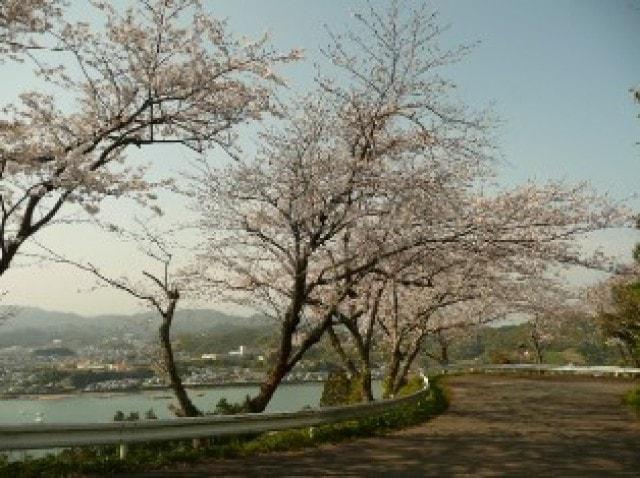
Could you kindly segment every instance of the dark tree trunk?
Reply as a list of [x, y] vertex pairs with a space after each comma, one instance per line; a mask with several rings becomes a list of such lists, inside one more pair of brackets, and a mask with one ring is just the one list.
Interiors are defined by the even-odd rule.
[[293, 330], [287, 322], [284, 322], [282, 328], [279, 347], [275, 365], [269, 371], [266, 378], [263, 382], [260, 387], [259, 393], [248, 402], [249, 411], [253, 413], [258, 413], [264, 411], [276, 390], [291, 368], [288, 363], [292, 348]]
[[280, 384], [285, 377], [302, 358], [307, 351], [321, 339], [331, 322], [331, 317], [332, 313], [330, 313], [311, 331], [307, 335], [301, 346], [293, 353], [292, 340], [295, 328], [291, 328], [291, 324], [283, 323], [281, 339], [278, 354], [275, 365], [270, 369], [265, 380], [261, 385], [258, 395], [248, 401], [248, 408], [250, 412], [255, 413], [263, 412]]
[[362, 397], [363, 401], [370, 402], [374, 400], [372, 389], [372, 376], [370, 364], [366, 363], [363, 368], [363, 371], [361, 375], [362, 385]]
[[367, 336], [364, 338], [358, 326], [358, 321], [357, 317], [348, 317], [342, 316], [342, 321], [351, 335], [355, 344], [358, 356], [360, 369], [357, 374], [361, 381], [361, 399], [364, 403], [373, 401], [371, 378], [370, 347], [371, 341], [367, 330]]
[[387, 375], [385, 382], [384, 398], [388, 398], [392, 396], [394, 392], [395, 385], [400, 368], [402, 359], [402, 355], [400, 351], [398, 346], [394, 346], [394, 350], [392, 352], [388, 366], [388, 370]]
[[280, 335], [280, 339], [275, 363], [271, 368], [261, 386], [258, 395], [249, 400], [247, 404], [250, 412], [256, 413], [264, 411], [280, 383], [295, 364], [289, 363], [293, 350], [293, 337], [300, 322], [306, 296], [306, 284], [307, 264], [305, 260], [300, 260], [296, 268], [290, 303], [284, 315]]
[[421, 336], [417, 341], [410, 353], [406, 357], [402, 366], [400, 373], [395, 381], [393, 391], [394, 397], [407, 382], [407, 378], [410, 370], [422, 347], [422, 343], [424, 339], [424, 336]]
[[195, 417], [203, 415], [201, 411], [195, 406], [189, 397], [184, 387], [176, 366], [174, 359], [171, 341], [170, 340], [170, 330], [178, 298], [177, 292], [171, 299], [169, 307], [163, 314], [163, 320], [159, 330], [159, 336], [161, 345], [163, 365], [170, 381], [170, 385], [178, 401], [179, 409], [176, 414], [180, 416], [189, 417]]
[[449, 363], [448, 350], [448, 343], [445, 341], [440, 341], [440, 347], [441, 351], [440, 358], [440, 364], [446, 367]]
[[362, 386], [361, 393], [362, 401], [367, 402], [371, 402], [374, 400], [372, 390], [370, 351], [369, 342], [363, 340], [361, 336], [355, 337], [357, 346], [358, 354], [361, 365], [361, 369], [360, 378]]
[[369, 402], [373, 401], [371, 378], [370, 352], [369, 348], [360, 333], [357, 327], [357, 322], [356, 322], [347, 327], [353, 337], [355, 343], [359, 361], [360, 369], [358, 376], [361, 381], [361, 400], [364, 402]]
[[363, 365], [362, 380], [362, 392], [363, 400], [370, 402], [374, 400], [372, 389], [371, 356], [371, 352], [373, 340], [373, 335], [375, 324], [378, 319], [378, 315], [379, 305], [383, 295], [386, 285], [385, 282], [377, 291], [370, 312], [364, 339], [360, 340], [361, 346], [360, 357]]
[[538, 365], [542, 364], [543, 360], [543, 354], [542, 345], [538, 336], [535, 332], [532, 332], [531, 337], [535, 352], [536, 356], [536, 362]]
[[331, 323], [335, 311], [331, 310], [327, 313], [321, 322], [306, 335], [304, 340], [298, 349], [294, 352], [293, 345], [293, 338], [301, 319], [300, 318], [305, 302], [306, 277], [304, 274], [306, 270], [306, 262], [299, 268], [294, 295], [291, 303], [283, 319], [278, 350], [274, 365], [269, 371], [266, 378], [261, 385], [259, 393], [247, 402], [249, 411], [255, 413], [263, 412], [280, 384], [285, 377], [302, 358], [307, 351], [320, 340]]
[[327, 330], [330, 340], [331, 344], [334, 349], [347, 370], [351, 377], [356, 377], [359, 373], [353, 361], [349, 358], [344, 349], [332, 325]]

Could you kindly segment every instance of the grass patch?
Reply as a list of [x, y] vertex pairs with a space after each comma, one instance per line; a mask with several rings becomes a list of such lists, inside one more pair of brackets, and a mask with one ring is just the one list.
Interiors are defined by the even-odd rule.
[[397, 407], [390, 412], [362, 419], [317, 427], [273, 432], [257, 435], [216, 438], [214, 445], [205, 443], [201, 448], [195, 449], [191, 446], [191, 441], [181, 441], [131, 444], [127, 460], [118, 460], [116, 446], [88, 447], [66, 450], [61, 454], [9, 463], [6, 458], [0, 457], [0, 477], [71, 477], [86, 474], [103, 474], [126, 473], [159, 469], [180, 463], [192, 463], [208, 458], [228, 458], [243, 457], [276, 451], [286, 451], [316, 446], [325, 443], [334, 443], [360, 437], [381, 436], [391, 431], [419, 424], [446, 410], [449, 402], [448, 394], [438, 378], [431, 382], [431, 393], [416, 404]]
[[626, 393], [623, 397], [623, 402], [625, 403], [634, 411], [638, 418], [640, 418], [640, 387], [636, 387]]

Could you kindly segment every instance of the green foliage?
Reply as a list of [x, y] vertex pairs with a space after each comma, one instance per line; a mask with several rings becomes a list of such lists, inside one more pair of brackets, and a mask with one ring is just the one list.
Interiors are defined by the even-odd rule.
[[640, 282], [636, 282], [629, 284], [622, 284], [613, 286], [611, 291], [612, 295], [612, 311], [605, 312], [601, 313], [599, 317], [600, 325], [605, 336], [616, 341], [620, 344], [625, 355], [625, 359], [636, 366], [640, 366]]
[[514, 363], [514, 361], [518, 361], [514, 357], [514, 352], [508, 353], [507, 351], [497, 350], [492, 350], [489, 354], [489, 363], [493, 364], [497, 364], [501, 365]]
[[636, 387], [628, 392], [624, 395], [623, 400], [636, 414], [640, 419], [640, 387]]
[[224, 397], [220, 399], [215, 406], [214, 415], [232, 415], [244, 413], [248, 413], [250, 410], [249, 404], [251, 399], [249, 395], [247, 395], [244, 401], [240, 403], [231, 403]]
[[[638, 264], [640, 264], [640, 243], [636, 243], [633, 250], [633, 257], [634, 261]], [[640, 226], [640, 218], [638, 218], [638, 223]]]
[[127, 371], [112, 371], [90, 370], [75, 370], [67, 374], [71, 385], [76, 388], [81, 389], [90, 384], [96, 383], [109, 380], [119, 380], [132, 378], [137, 379], [142, 379], [154, 377], [154, 372], [148, 368], [141, 368]]
[[[251, 349], [260, 350], [267, 348], [271, 344], [273, 333], [273, 329], [267, 324], [258, 324], [251, 326], [227, 326], [204, 333], [185, 333], [177, 335], [175, 342], [175, 351], [186, 351], [190, 354], [195, 355], [199, 355], [203, 353], [225, 353], [228, 351], [237, 349], [241, 345], [249, 346]], [[212, 344], [216, 347], [212, 350]]]
[[359, 376], [350, 378], [344, 370], [339, 369], [330, 372], [327, 381], [325, 381], [322, 394], [320, 401], [320, 407], [326, 407], [358, 403], [362, 401], [362, 380]]
[[424, 381], [422, 377], [417, 375], [409, 378], [405, 384], [401, 387], [397, 394], [397, 397], [407, 396], [420, 392], [424, 387]]
[[31, 477], [53, 478], [88, 475], [128, 474], [161, 468], [177, 463], [190, 463], [207, 458], [230, 458], [247, 456], [274, 451], [293, 450], [329, 442], [336, 442], [359, 437], [382, 435], [390, 431], [422, 423], [445, 410], [449, 402], [448, 394], [438, 380], [432, 380], [430, 393], [416, 404], [400, 406], [384, 414], [320, 427], [273, 432], [251, 437], [216, 438], [215, 444], [205, 443], [202, 448], [194, 449], [190, 440], [139, 444], [131, 444], [127, 460], [118, 460], [116, 446], [89, 447], [67, 450], [58, 455], [9, 463], [7, 459], [0, 457], [0, 478]]
[[[557, 331], [545, 349], [544, 359], [546, 363], [559, 364], [578, 363], [588, 365], [618, 365], [620, 356], [617, 347], [607, 342], [596, 318], [575, 313], [563, 317]], [[527, 359], [523, 354], [523, 346], [530, 343], [527, 323], [497, 327], [483, 327], [473, 334], [457, 338], [451, 342], [449, 349], [449, 357], [452, 363], [460, 362], [489, 363], [496, 364], [522, 362]], [[429, 337], [426, 343], [426, 350], [438, 356], [439, 346], [435, 338]], [[429, 358], [421, 365], [437, 369], [437, 364]], [[535, 359], [535, 354], [532, 348], [528, 346], [528, 358], [532, 363]]]
[[[123, 411], [119, 410], [114, 414], [113, 421], [117, 422], [126, 421], [140, 421], [140, 413], [136, 411], [131, 411], [127, 417]], [[159, 419], [152, 408], [145, 412], [144, 417], [146, 420]]]

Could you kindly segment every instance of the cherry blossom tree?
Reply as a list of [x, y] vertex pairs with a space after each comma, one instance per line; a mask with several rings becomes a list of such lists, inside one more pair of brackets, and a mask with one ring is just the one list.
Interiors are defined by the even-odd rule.
[[45, 85], [41, 91], [23, 91], [16, 102], [2, 106], [0, 116], [0, 275], [6, 271], [25, 242], [55, 219], [65, 204], [74, 203], [95, 214], [102, 198], [126, 195], [146, 204], [156, 197], [150, 190], [156, 183], [146, 180], [146, 165], [129, 160], [128, 150], [153, 145], [181, 145], [201, 153], [217, 146], [233, 155], [234, 126], [257, 119], [273, 111], [272, 91], [283, 82], [272, 70], [278, 65], [298, 59], [298, 51], [281, 53], [272, 49], [266, 36], [253, 41], [234, 39], [225, 22], [208, 15], [199, 0], [137, 0], [124, 10], [116, 9], [111, 2], [87, 1], [87, 13], [94, 23], [104, 18], [104, 28], [98, 28], [89, 23], [68, 21], [65, 3], [52, 0], [7, 1], [0, 8], [0, 53], [12, 60], [33, 62], [35, 78]]
[[501, 282], [508, 283], [485, 261], [469, 258], [465, 261], [456, 260], [435, 265], [430, 276], [422, 274], [423, 280], [419, 281], [411, 279], [412, 275], [398, 275], [388, 296], [385, 313], [379, 315], [379, 325], [383, 333], [381, 339], [385, 345], [386, 358], [385, 395], [394, 396], [406, 382], [408, 375], [416, 360], [424, 349], [425, 340], [430, 336], [441, 334], [448, 331], [470, 328], [497, 320], [503, 317], [504, 312], [498, 298], [506, 293], [500, 286]]
[[557, 336], [565, 320], [570, 320], [570, 311], [575, 311], [579, 304], [577, 294], [549, 276], [527, 277], [517, 283], [518, 289], [511, 301], [512, 312], [526, 314], [527, 318], [528, 335], [534, 350], [536, 363], [542, 364], [545, 350]]
[[355, 194], [354, 183], [362, 180], [364, 168], [337, 153], [332, 144], [336, 134], [337, 123], [331, 113], [321, 107], [322, 103], [311, 101], [288, 123], [284, 131], [266, 136], [262, 151], [256, 161], [240, 162], [222, 170], [210, 170], [200, 181], [198, 203], [203, 212], [202, 227], [209, 237], [199, 263], [198, 277], [207, 284], [219, 286], [228, 293], [225, 297], [260, 308], [280, 323], [277, 357], [258, 395], [249, 404], [251, 411], [262, 411], [265, 407], [281, 381], [310, 347], [318, 341], [331, 322], [335, 307], [348, 293], [348, 287], [328, 289], [325, 277], [334, 267], [326, 261], [331, 249], [348, 224], [363, 217], [364, 213], [350, 206], [350, 197]]

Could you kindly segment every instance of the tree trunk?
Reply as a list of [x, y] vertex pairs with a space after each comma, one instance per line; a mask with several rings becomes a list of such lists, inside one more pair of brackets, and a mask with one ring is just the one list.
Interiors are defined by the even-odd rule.
[[277, 388], [290, 369], [288, 361], [292, 351], [292, 341], [295, 328], [292, 312], [288, 312], [285, 317], [281, 330], [280, 343], [275, 365], [269, 371], [266, 378], [261, 385], [259, 393], [248, 402], [249, 411], [253, 413], [263, 412], [271, 399]]
[[538, 365], [542, 364], [543, 360], [543, 355], [542, 346], [540, 342], [540, 341], [535, 333], [533, 333], [531, 337], [535, 352], [536, 356], [536, 362]]
[[541, 365], [543, 362], [543, 356], [541, 348], [537, 347], [536, 348], [536, 360], [538, 365]]
[[362, 401], [367, 402], [371, 402], [374, 400], [372, 390], [370, 351], [369, 342], [365, 343], [360, 335], [359, 337], [355, 337], [359, 357], [361, 365], [361, 370], [360, 377], [362, 385], [361, 394]]
[[398, 374], [401, 364], [402, 356], [398, 347], [394, 347], [394, 349], [391, 355], [386, 379], [385, 380], [384, 394], [384, 398], [390, 398], [394, 393], [395, 384], [397, 379]]
[[441, 354], [440, 361], [440, 365], [445, 366], [449, 365], [448, 348], [448, 344], [445, 340], [440, 342]]
[[277, 364], [269, 372], [266, 379], [261, 383], [259, 394], [248, 401], [248, 411], [252, 413], [260, 413], [264, 411], [269, 403], [278, 387], [289, 371], [290, 369], [287, 363], [279, 360]]
[[178, 297], [172, 298], [168, 309], [163, 315], [163, 320], [159, 330], [159, 336], [161, 345], [163, 365], [170, 381], [170, 385], [179, 403], [179, 409], [176, 414], [179, 416], [190, 417], [203, 416], [202, 412], [195, 406], [189, 397], [183, 385], [174, 360], [172, 345], [170, 339], [170, 329]]
[[361, 342], [361, 359], [363, 364], [362, 383], [362, 393], [364, 401], [372, 402], [374, 399], [372, 389], [371, 356], [371, 352], [373, 340], [373, 334], [378, 315], [379, 305], [387, 283], [383, 283], [382, 287], [379, 288], [375, 296], [374, 302], [370, 312], [369, 321], [366, 330], [364, 339]]
[[350, 317], [343, 317], [342, 322], [350, 333], [355, 343], [359, 361], [360, 369], [358, 375], [361, 381], [361, 399], [364, 403], [373, 401], [373, 397], [371, 379], [370, 348], [371, 341], [363, 337], [358, 327], [357, 319]]
[[357, 369], [351, 358], [348, 357], [332, 325], [328, 329], [328, 333], [330, 340], [332, 346], [340, 358], [347, 370], [351, 377], [355, 377], [359, 374]]
[[403, 365], [399, 375], [394, 383], [393, 393], [394, 397], [407, 382], [407, 378], [410, 370], [422, 347], [422, 345], [424, 338], [423, 334], [416, 342], [413, 348], [406, 358]]
[[[280, 346], [276, 363], [269, 372], [266, 379], [262, 384], [260, 388], [259, 394], [248, 402], [248, 407], [250, 412], [257, 413], [264, 411], [280, 383], [302, 358], [307, 351], [321, 339], [327, 329], [331, 324], [331, 319], [334, 313], [332, 309], [315, 328], [308, 332], [300, 347], [294, 353], [292, 341], [296, 326], [292, 326], [290, 322], [285, 321], [283, 324]], [[300, 321], [296, 318], [296, 324]]]
[[361, 375], [362, 385], [362, 400], [368, 402], [374, 401], [372, 389], [372, 375], [369, 361], [363, 365], [363, 371]]

